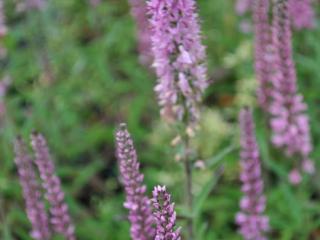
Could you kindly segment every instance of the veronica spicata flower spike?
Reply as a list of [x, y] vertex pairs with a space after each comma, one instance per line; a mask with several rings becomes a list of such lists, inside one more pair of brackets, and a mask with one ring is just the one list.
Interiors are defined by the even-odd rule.
[[270, 76], [271, 73], [270, 68], [270, 64], [272, 60], [271, 49], [271, 28], [269, 22], [269, 0], [256, 0], [253, 4], [253, 13], [255, 36], [255, 70], [257, 78], [259, 85], [257, 93], [258, 98], [260, 105], [263, 109], [267, 111], [270, 103], [270, 89], [271, 85]]
[[60, 179], [56, 176], [55, 171], [55, 167], [50, 155], [49, 152], [46, 140], [41, 134], [35, 133], [31, 137], [31, 142], [33, 149], [35, 153], [35, 163], [39, 169], [40, 175], [42, 182], [43, 187], [46, 192], [45, 196], [50, 204], [50, 220], [52, 225], [55, 232], [60, 234], [64, 236], [66, 240], [75, 240], [74, 232], [74, 228], [69, 214], [68, 207], [64, 201], [64, 194], [61, 188], [61, 184]]
[[270, 124], [273, 132], [272, 141], [275, 146], [284, 150], [288, 156], [298, 158], [299, 166], [295, 168], [302, 169], [308, 173], [314, 172], [313, 162], [309, 159], [309, 155], [312, 150], [312, 145], [310, 136], [309, 119], [306, 113], [307, 105], [304, 103], [302, 95], [298, 94], [297, 87], [296, 71], [293, 59], [292, 49], [290, 21], [289, 12], [289, 4], [288, 0], [276, 0], [274, 4], [273, 14], [272, 39], [273, 55], [272, 67], [273, 71], [272, 76], [272, 81], [273, 85], [272, 89], [272, 102], [270, 106], [271, 120]]
[[40, 190], [40, 186], [37, 181], [35, 172], [32, 164], [32, 160], [28, 153], [27, 148], [25, 144], [21, 138], [18, 138], [15, 142], [14, 146], [15, 150], [15, 161], [18, 171], [25, 201], [27, 215], [32, 225], [32, 230], [31, 235], [33, 239], [38, 240], [48, 240], [50, 237], [50, 235], [48, 219], [45, 207], [42, 201], [42, 195]]
[[312, 5], [312, 1], [310, 0], [288, 0], [289, 2], [289, 11], [292, 23], [294, 27], [295, 28], [299, 30], [299, 29], [308, 28], [313, 28], [315, 25], [315, 13]]
[[116, 134], [116, 154], [118, 161], [123, 184], [125, 188], [126, 196], [126, 200], [124, 205], [129, 211], [129, 220], [131, 224], [131, 236], [133, 240], [154, 240], [154, 229], [153, 225], [154, 221], [151, 210], [150, 201], [145, 194], [146, 190], [146, 187], [143, 183], [144, 176], [140, 172], [140, 165], [137, 159], [136, 151], [133, 145], [133, 142], [125, 124], [121, 124]]
[[263, 191], [263, 181], [261, 175], [261, 166], [258, 146], [256, 141], [254, 124], [251, 110], [245, 108], [240, 113], [239, 117], [241, 133], [241, 163], [242, 171], [240, 177], [243, 184], [242, 189], [244, 195], [241, 200], [240, 205], [241, 210], [236, 217], [236, 222], [240, 227], [240, 232], [245, 240], [266, 240], [265, 233], [269, 228], [268, 217], [264, 216], [263, 213], [265, 209], [266, 200]]
[[158, 95], [159, 103], [162, 108], [161, 114], [167, 121], [183, 120], [189, 123], [197, 122], [199, 115], [199, 103], [201, 102], [202, 94], [208, 85], [205, 60], [206, 60], [205, 48], [201, 43], [200, 28], [198, 22], [198, 16], [196, 12], [196, 2], [193, 0], [150, 0], [148, 3], [148, 11], [151, 16], [150, 20], [152, 33], [151, 32], [152, 47], [154, 58], [154, 65], [158, 78], [158, 83], [155, 90]]
[[180, 233], [180, 228], [175, 229], [176, 221], [176, 213], [174, 210], [174, 203], [171, 202], [171, 195], [167, 191], [165, 186], [156, 186], [153, 191], [153, 198], [152, 200], [154, 209], [154, 214], [156, 221], [156, 233], [155, 240], [181, 240]]
[[147, 13], [147, 5], [146, 0], [128, 0], [131, 7], [131, 13], [136, 23], [138, 41], [139, 47], [138, 45], [140, 56], [140, 62], [145, 65], [149, 66], [152, 61], [151, 44], [151, 36]]

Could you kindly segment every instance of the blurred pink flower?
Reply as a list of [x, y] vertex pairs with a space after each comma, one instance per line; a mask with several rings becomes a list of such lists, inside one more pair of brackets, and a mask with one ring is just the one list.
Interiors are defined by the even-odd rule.
[[292, 170], [289, 174], [289, 182], [294, 185], [296, 185], [300, 184], [300, 183], [302, 179], [301, 175], [298, 169], [297, 170], [296, 168]]
[[299, 169], [303, 170], [310, 174], [311, 166], [308, 164], [307, 168], [302, 166], [304, 161], [310, 162], [309, 157], [313, 147], [311, 140], [310, 132], [309, 119], [307, 113], [307, 106], [303, 100], [303, 96], [298, 93], [296, 72], [292, 50], [292, 36], [288, 1], [276, 1], [274, 5], [273, 14], [272, 39], [273, 59], [270, 65], [273, 72], [271, 76], [272, 84], [272, 93], [271, 91], [272, 100], [269, 109], [271, 115], [270, 124], [272, 131], [272, 143], [278, 148], [283, 149], [286, 155], [300, 159], [299, 165]]
[[252, 0], [236, 0], [236, 2], [235, 9], [237, 14], [241, 16], [251, 11], [252, 7], [254, 3], [254, 1]]
[[244, 194], [240, 202], [240, 211], [236, 216], [236, 222], [240, 227], [240, 232], [244, 239], [249, 240], [258, 240], [266, 239], [265, 232], [269, 230], [269, 221], [268, 217], [264, 215], [264, 212], [266, 204], [266, 199], [263, 190], [264, 186], [261, 174], [261, 167], [260, 156], [255, 134], [255, 128], [252, 113], [250, 109], [246, 108], [240, 111], [239, 119], [241, 134], [241, 154], [240, 152], [241, 160], [241, 165], [242, 171], [240, 175], [240, 179], [242, 183], [242, 187], [241, 189]]
[[21, 138], [17, 138], [14, 145], [15, 155], [15, 162], [17, 167], [25, 201], [27, 215], [30, 221], [32, 226], [32, 230], [30, 234], [34, 240], [41, 240], [50, 239], [51, 235], [49, 227], [49, 222], [44, 203], [43, 202], [41, 188], [37, 181], [37, 177], [32, 163], [32, 159], [28, 154], [26, 145]]
[[310, 0], [288, 0], [289, 2], [289, 11], [291, 16], [291, 20], [294, 27], [294, 28], [298, 29], [309, 28], [313, 28], [315, 25], [315, 12], [312, 5], [312, 1]]
[[6, 35], [7, 34], [7, 30], [8, 30], [5, 22], [5, 18], [4, 5], [4, 0], [0, 0], [0, 38]]
[[41, 10], [45, 7], [46, 1], [44, 0], [25, 0], [25, 6], [26, 10]]
[[92, 7], [96, 7], [100, 4], [102, 0], [89, 0], [89, 2]]
[[131, 7], [131, 14], [135, 20], [136, 26], [139, 54], [140, 61], [143, 65], [150, 66], [153, 60], [151, 49], [151, 34], [150, 27], [147, 15], [147, 4], [145, 0], [128, 0], [129, 3]]
[[35, 154], [35, 158], [34, 162], [38, 168], [42, 182], [43, 189], [45, 190], [45, 194], [46, 198], [50, 204], [50, 223], [52, 224], [54, 232], [61, 234], [67, 240], [75, 240], [74, 230], [74, 226], [71, 220], [68, 207], [65, 201], [64, 193], [62, 190], [60, 178], [56, 175], [55, 170], [55, 166], [53, 161], [50, 155], [46, 140], [41, 134], [35, 133], [31, 137], [31, 144]]
[[271, 73], [270, 68], [270, 61], [273, 61], [270, 57], [271, 33], [271, 28], [269, 22], [269, 0], [257, 0], [254, 2], [253, 9], [254, 28], [255, 36], [255, 71], [259, 86], [257, 92], [258, 100], [260, 105], [263, 109], [267, 111], [270, 103], [271, 91], [270, 89], [271, 85], [270, 76]]

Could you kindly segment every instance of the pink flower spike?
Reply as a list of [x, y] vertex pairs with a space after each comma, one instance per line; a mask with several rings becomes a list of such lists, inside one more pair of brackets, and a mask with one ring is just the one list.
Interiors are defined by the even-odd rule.
[[15, 161], [18, 171], [25, 201], [27, 215], [30, 221], [32, 226], [32, 230], [30, 234], [33, 239], [38, 240], [49, 240], [51, 236], [50, 232], [49, 227], [48, 217], [44, 205], [40, 188], [40, 184], [38, 184], [37, 179], [32, 162], [32, 158], [29, 156], [26, 145], [22, 139], [18, 138], [15, 142], [14, 146], [15, 152]]
[[126, 200], [123, 206], [129, 210], [129, 220], [131, 224], [131, 236], [132, 240], [153, 240], [155, 231], [154, 226], [153, 228], [154, 220], [152, 214], [150, 201], [146, 195], [146, 187], [143, 183], [144, 176], [140, 172], [140, 165], [138, 161], [136, 151], [134, 147], [133, 142], [125, 124], [120, 124], [120, 126], [116, 133], [116, 154], [122, 179], [126, 194]]
[[64, 201], [64, 194], [62, 190], [61, 185], [60, 179], [56, 176], [55, 171], [55, 167], [52, 159], [49, 153], [47, 143], [44, 137], [41, 134], [35, 133], [31, 137], [31, 144], [33, 149], [35, 153], [35, 163], [39, 170], [43, 188], [46, 192], [45, 196], [50, 204], [50, 210], [51, 216], [50, 221], [53, 226], [55, 232], [63, 235], [66, 240], [75, 240], [74, 230], [74, 226], [71, 221], [67, 204]]
[[[308, 106], [304, 103], [302, 95], [298, 94], [297, 83], [297, 78], [295, 66], [293, 58], [292, 47], [292, 33], [290, 23], [290, 1], [276, 0], [273, 7], [272, 39], [273, 59], [270, 65], [272, 70], [271, 79], [272, 82], [271, 101], [269, 108], [270, 116], [270, 124], [272, 132], [272, 142], [275, 147], [282, 149], [287, 156], [303, 160], [308, 159], [313, 147], [310, 134], [309, 118], [306, 112]], [[299, 172], [306, 167], [308, 173], [312, 172], [311, 166], [302, 166], [304, 162], [299, 162], [295, 165], [299, 166]], [[296, 184], [301, 181], [293, 180]]]
[[201, 44], [201, 35], [195, 0], [181, 0], [177, 1], [167, 0], [150, 0], [148, 3], [148, 11], [150, 15], [152, 49], [154, 57], [154, 61], [153, 66], [155, 67], [158, 78], [158, 83], [155, 89], [158, 96], [159, 105], [161, 106], [161, 114], [163, 118], [169, 122], [181, 121], [186, 120], [190, 126], [198, 121], [200, 113], [199, 106], [204, 91], [208, 85], [206, 74], [207, 70], [205, 61], [206, 61], [205, 47]]
[[156, 221], [156, 233], [155, 240], [181, 240], [180, 232], [180, 228], [175, 229], [176, 221], [176, 213], [174, 210], [174, 203], [171, 202], [171, 195], [167, 191], [165, 186], [155, 186], [153, 192], [153, 199], [152, 199], [154, 210], [154, 214]]
[[239, 118], [241, 133], [241, 163], [242, 171], [239, 179], [242, 181], [242, 191], [244, 195], [240, 201], [240, 211], [236, 216], [235, 222], [240, 226], [239, 232], [245, 240], [249, 240], [266, 239], [265, 234], [269, 229], [268, 217], [263, 214], [265, 209], [266, 201], [263, 191], [263, 182], [261, 174], [261, 166], [258, 147], [255, 135], [255, 128], [251, 110], [246, 108], [241, 110]]

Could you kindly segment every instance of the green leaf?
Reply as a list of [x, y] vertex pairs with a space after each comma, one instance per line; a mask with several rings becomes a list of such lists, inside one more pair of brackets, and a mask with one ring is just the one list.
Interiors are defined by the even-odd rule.
[[204, 186], [202, 190], [196, 197], [194, 200], [193, 209], [193, 217], [197, 218], [198, 216], [201, 212], [202, 207], [204, 203], [208, 197], [211, 191], [216, 184], [222, 174], [223, 170], [223, 166], [221, 167], [219, 167], [208, 181]]
[[224, 149], [215, 156], [209, 159], [205, 160], [207, 168], [211, 168], [219, 163], [229, 154], [236, 150], [238, 147], [233, 144]]

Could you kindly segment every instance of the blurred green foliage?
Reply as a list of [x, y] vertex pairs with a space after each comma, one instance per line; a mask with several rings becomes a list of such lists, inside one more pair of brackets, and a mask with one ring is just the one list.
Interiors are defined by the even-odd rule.
[[[0, 239], [9, 240], [21, 239], [28, 240], [29, 223], [25, 215], [22, 195], [13, 161], [12, 142], [17, 133], [27, 138], [31, 131], [35, 129], [43, 133], [47, 138], [56, 162], [58, 174], [61, 178], [76, 227], [78, 240], [120, 240], [129, 239], [129, 225], [126, 220], [126, 211], [122, 206], [124, 198], [122, 189], [119, 184], [116, 162], [114, 155], [114, 130], [118, 122], [127, 122], [136, 144], [149, 192], [154, 184], [166, 184], [173, 195], [181, 221], [179, 225], [184, 225], [183, 214], [192, 214], [195, 218], [196, 240], [216, 239], [231, 240], [241, 239], [237, 232], [234, 220], [241, 194], [239, 182], [237, 112], [242, 105], [255, 106], [255, 86], [252, 57], [252, 35], [239, 32], [239, 19], [233, 11], [234, 1], [214, 1], [198, 0], [205, 45], [207, 45], [209, 78], [214, 82], [206, 93], [201, 123], [202, 127], [193, 144], [200, 154], [198, 158], [208, 164], [207, 168], [194, 170], [194, 180], [195, 207], [193, 213], [187, 213], [181, 204], [183, 196], [183, 170], [176, 160], [170, 143], [174, 135], [159, 119], [158, 108], [153, 91], [156, 79], [153, 72], [139, 64], [134, 24], [126, 0], [104, 0], [96, 9], [84, 1], [68, 0], [50, 1], [43, 12], [15, 12], [15, 1], [7, 0], [5, 4], [9, 33], [2, 41], [7, 50], [7, 57], [1, 61], [1, 76], [8, 74], [12, 82], [5, 100], [7, 112], [0, 126]], [[266, 183], [267, 213], [270, 217], [272, 229], [269, 238], [287, 240], [320, 239], [320, 177], [318, 173], [306, 179], [301, 186], [294, 188], [287, 183], [287, 174], [291, 162], [269, 145], [269, 134], [262, 113], [256, 108], [257, 135], [261, 151]], [[320, 126], [317, 122], [320, 117], [320, 97], [318, 87], [320, 83], [320, 28], [294, 33], [295, 56], [299, 78], [299, 87], [309, 105], [314, 147], [313, 158], [319, 168], [320, 141]]]

